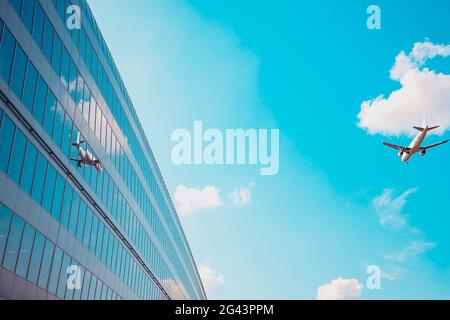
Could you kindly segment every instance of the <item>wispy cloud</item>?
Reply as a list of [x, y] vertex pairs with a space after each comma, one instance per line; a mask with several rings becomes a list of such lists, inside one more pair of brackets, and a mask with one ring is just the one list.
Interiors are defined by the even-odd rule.
[[360, 299], [362, 293], [363, 285], [356, 279], [345, 279], [341, 277], [333, 280], [329, 283], [319, 287], [317, 291], [317, 300], [356, 300]]
[[241, 207], [251, 202], [252, 198], [251, 188], [255, 187], [255, 183], [251, 183], [247, 186], [243, 186], [237, 187], [230, 193], [229, 193], [228, 197], [232, 204], [237, 207]]
[[436, 243], [421, 239], [421, 230], [411, 226], [408, 220], [408, 216], [404, 213], [404, 209], [407, 204], [409, 197], [417, 192], [418, 188], [411, 188], [405, 191], [398, 196], [394, 196], [396, 190], [387, 188], [378, 196], [373, 199], [371, 203], [373, 209], [377, 215], [379, 223], [383, 228], [398, 232], [399, 230], [406, 231], [405, 236], [409, 239], [406, 245], [397, 252], [386, 254], [383, 257], [387, 265], [383, 267], [382, 276], [389, 280], [397, 280], [401, 275], [407, 271], [407, 262], [411, 259], [419, 256], [429, 250], [435, 248]]
[[415, 43], [412, 51], [408, 54], [402, 51], [396, 57], [394, 66], [390, 70], [391, 79], [399, 81], [402, 87], [398, 90], [393, 91], [386, 99], [382, 94], [375, 99], [364, 101], [361, 106], [361, 110], [358, 115], [360, 127], [372, 134], [395, 135], [405, 134], [414, 135], [413, 125], [421, 125], [424, 114], [429, 124], [442, 126], [432, 133], [441, 134], [450, 128], [450, 109], [447, 104], [450, 99], [450, 75], [436, 72], [424, 67], [428, 60], [438, 56], [445, 57], [450, 56], [450, 45], [439, 45], [428, 41]]
[[403, 214], [403, 210], [407, 202], [407, 198], [419, 190], [416, 188], [412, 188], [402, 193], [402, 194], [397, 197], [394, 197], [395, 190], [391, 189], [387, 189], [383, 190], [382, 194], [378, 196], [372, 201], [372, 205], [378, 217], [380, 225], [384, 227], [384, 228], [398, 230], [408, 225], [407, 216]]
[[384, 256], [388, 260], [399, 262], [404, 262], [409, 259], [417, 256], [426, 252], [427, 251], [432, 249], [436, 247], [436, 243], [419, 240], [412, 241], [405, 247], [399, 252], [392, 254]]

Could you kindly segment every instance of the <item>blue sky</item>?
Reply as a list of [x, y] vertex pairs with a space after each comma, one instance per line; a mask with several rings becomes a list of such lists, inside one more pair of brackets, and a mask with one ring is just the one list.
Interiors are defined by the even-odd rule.
[[[181, 185], [194, 204], [202, 200], [204, 188], [209, 186], [215, 198], [212, 205], [200, 205], [180, 217], [210, 298], [315, 299], [319, 289], [346, 292], [356, 286], [358, 298], [367, 299], [450, 298], [450, 239], [447, 231], [450, 224], [448, 193], [450, 147], [445, 146], [432, 150], [423, 158], [416, 156], [408, 166], [400, 162], [395, 151], [381, 145], [382, 139], [405, 145], [411, 139], [406, 128], [421, 124], [422, 115], [445, 126], [438, 134], [448, 136], [450, 116], [445, 100], [450, 69], [447, 47], [436, 46], [450, 44], [448, 1], [372, 1], [216, 1], [200, 0], [182, 1], [97, 0], [89, 2], [124, 80], [176, 204], [176, 189]], [[206, 128], [280, 128], [280, 170], [276, 176], [260, 176], [256, 166], [175, 166], [171, 160], [171, 133], [178, 128], [192, 129], [194, 120], [201, 120]], [[383, 272], [381, 291], [366, 288], [366, 267], [377, 264]], [[395, 80], [390, 71], [401, 51], [414, 64], [409, 73]], [[368, 30], [366, 9], [372, 3], [381, 8], [381, 30]], [[438, 56], [419, 64], [412, 49], [415, 43], [433, 44], [419, 52], [439, 51]], [[366, 126], [360, 124], [359, 114], [364, 100], [371, 104]], [[403, 128], [386, 107], [401, 115]], [[339, 279], [356, 279], [352, 284], [332, 280]], [[437, 135], [429, 137], [429, 143], [443, 138]], [[229, 194], [240, 195], [236, 203]], [[382, 94], [385, 101], [373, 101]]]

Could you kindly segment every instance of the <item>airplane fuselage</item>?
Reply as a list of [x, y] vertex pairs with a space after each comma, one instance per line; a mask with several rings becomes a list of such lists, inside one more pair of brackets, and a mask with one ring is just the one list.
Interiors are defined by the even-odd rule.
[[407, 152], [406, 151], [402, 153], [401, 158], [404, 163], [407, 163], [412, 156], [420, 150], [421, 146], [427, 135], [428, 131], [428, 127], [427, 127], [422, 130], [424, 131], [419, 132], [413, 140], [408, 147], [411, 149]]

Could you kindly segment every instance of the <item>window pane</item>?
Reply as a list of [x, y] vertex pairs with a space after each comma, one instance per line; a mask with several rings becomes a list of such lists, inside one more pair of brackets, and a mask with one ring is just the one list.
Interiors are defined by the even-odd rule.
[[38, 123], [42, 125], [44, 118], [45, 106], [46, 102], [47, 90], [48, 89], [47, 85], [44, 80], [40, 77], [39, 77], [36, 95], [36, 98], [33, 110], [33, 114]]
[[103, 235], [102, 250], [101, 256], [101, 260], [105, 265], [106, 263], [107, 253], [108, 247], [109, 233], [110, 233], [108, 229], [106, 228], [105, 227], [105, 231]]
[[69, 55], [65, 47], [63, 47], [62, 52], [62, 59], [60, 77], [62, 83], [63, 83], [67, 91], [69, 88], [69, 68], [70, 60]]
[[5, 173], [8, 167], [11, 150], [13, 139], [15, 132], [15, 126], [9, 117], [5, 114], [3, 118], [0, 130], [0, 170]]
[[57, 173], [53, 203], [52, 209], [51, 212], [53, 218], [58, 221], [60, 220], [61, 206], [62, 208], [64, 189], [65, 183], [64, 179], [61, 175]]
[[21, 189], [27, 194], [30, 194], [33, 180], [36, 163], [37, 155], [38, 153], [36, 147], [29, 141], [28, 141], [25, 159], [20, 184]]
[[91, 274], [90, 272], [86, 270], [84, 274], [84, 278], [83, 282], [81, 298], [83, 300], [87, 300], [89, 292], [91, 279]]
[[61, 250], [57, 247], [56, 246], [55, 252], [53, 258], [50, 276], [49, 280], [48, 291], [53, 294], [56, 294], [57, 287], [59, 279], [60, 269], [61, 271], [62, 254], [63, 254]]
[[95, 296], [95, 300], [99, 300], [101, 299], [101, 295], [103, 283], [99, 280], [97, 282], [97, 286]]
[[82, 27], [80, 31], [80, 50], [79, 48], [80, 54], [81, 56], [84, 61], [86, 60], [86, 44], [85, 46], [86, 36], [85, 29]]
[[62, 42], [58, 35], [55, 33], [53, 45], [52, 63], [52, 67], [55, 73], [59, 76], [60, 74], [61, 59], [62, 51]]
[[4, 206], [0, 204], [0, 263], [2, 260], [5, 249], [7, 239], [10, 226], [12, 217], [12, 215], [11, 211]]
[[95, 128], [95, 120], [96, 114], [95, 116], [96, 108], [96, 103], [92, 95], [91, 96], [90, 107], [89, 124], [90, 127], [93, 132], [94, 132]]
[[102, 125], [101, 132], [101, 143], [104, 149], [106, 150], [106, 124], [107, 126], [106, 118], [105, 118], [102, 113], [102, 117], [101, 124]]
[[98, 140], [100, 141], [101, 137], [101, 128], [102, 114], [99, 105], [96, 104], [96, 112], [95, 129], [95, 134]]
[[114, 234], [110, 233], [109, 241], [108, 242], [107, 257], [106, 266], [107, 264], [108, 268], [111, 268], [112, 259], [113, 245], [113, 235]]
[[17, 44], [12, 74], [11, 78], [11, 82], [10, 86], [17, 97], [21, 98], [25, 74], [25, 71], [27, 62], [27, 58], [22, 48]]
[[97, 279], [96, 277], [92, 275], [90, 285], [89, 295], [88, 296], [88, 300], [94, 300], [95, 298], [95, 294], [97, 283]]
[[86, 39], [86, 61], [85, 59], [86, 65], [87, 65], [90, 72], [92, 73], [92, 46], [90, 41], [87, 37]]
[[97, 234], [99, 221], [97, 216], [94, 213], [93, 217], [93, 221], [92, 224], [90, 242], [90, 251], [95, 254], [95, 250], [97, 242]]
[[47, 60], [51, 65], [52, 57], [53, 40], [54, 34], [54, 29], [48, 17], [46, 17], [45, 24], [44, 38], [42, 48], [44, 55], [47, 59]]
[[11, 228], [7, 242], [7, 244], [3, 261], [3, 266], [10, 271], [14, 272], [16, 264], [17, 257], [21, 239], [24, 226], [24, 222], [21, 218], [14, 214], [13, 218]]
[[11, 178], [11, 180], [19, 184], [22, 167], [25, 151], [27, 140], [23, 133], [18, 129], [16, 129], [15, 137], [11, 157], [10, 164], [7, 175]]
[[83, 244], [87, 247], [89, 247], [89, 245], [91, 230], [92, 219], [93, 215], [92, 216], [92, 211], [88, 206], [86, 216], [83, 237]]
[[66, 8], [65, 4], [65, 0], [56, 0], [56, 6], [58, 14], [59, 15], [61, 20], [64, 21], [65, 21]]
[[86, 213], [86, 203], [83, 201], [81, 201], [80, 204], [78, 221], [77, 222], [76, 237], [81, 243], [83, 240], [83, 234], [85, 221]]
[[83, 109], [83, 115], [87, 123], [89, 123], [90, 106], [91, 98], [91, 94], [89, 89], [86, 85], [85, 88], [84, 96]]
[[31, 256], [30, 265], [27, 277], [28, 280], [33, 283], [36, 284], [38, 278], [40, 266], [41, 264], [42, 256], [45, 240], [44, 236], [38, 232], [36, 232], [32, 255]]
[[74, 192], [73, 197], [72, 203], [71, 210], [69, 225], [69, 231], [71, 235], [75, 236], [76, 234], [76, 229], [78, 217], [80, 198], [77, 192]]
[[18, 261], [15, 273], [22, 277], [26, 278], [27, 273], [32, 250], [35, 233], [35, 231], [30, 225], [26, 224], [25, 227], [20, 248], [19, 256]]
[[36, 69], [29, 59], [28, 63], [26, 79], [25, 82], [25, 86], [23, 94], [22, 101], [23, 103], [30, 112], [32, 112], [33, 107], [36, 87], [37, 81], [37, 73]]
[[63, 153], [67, 156], [69, 156], [69, 152], [71, 147], [72, 141], [71, 142], [72, 128], [72, 121], [70, 117], [66, 114], [65, 119], [63, 135], [62, 149]]
[[36, 1], [35, 13], [34, 14], [33, 33], [33, 37], [35, 40], [38, 47], [41, 47], [43, 35], [44, 23], [45, 15], [41, 5], [40, 5], [39, 1]]
[[39, 154], [38, 156], [37, 165], [33, 182], [32, 197], [36, 202], [40, 204], [42, 200], [43, 189], [45, 178], [47, 167], [47, 161], [43, 155]]
[[73, 193], [73, 188], [68, 184], [66, 184], [66, 190], [65, 188], [63, 207], [61, 213], [61, 224], [66, 228], [68, 228], [70, 216], [70, 210], [72, 201]]
[[22, 4], [22, 0], [10, 0], [10, 3], [14, 8], [18, 16], [20, 17], [21, 13]]
[[71, 32], [72, 39], [76, 48], [78, 49], [79, 47], [79, 30], [77, 29], [72, 29]]
[[82, 111], [83, 105], [83, 100], [84, 84], [84, 80], [78, 72], [77, 79], [77, 89], [76, 102], [76, 106], [80, 109], [78, 110]]
[[99, 259], [101, 258], [102, 242], [103, 240], [104, 226], [102, 222], [100, 222], [99, 225], [98, 232], [96, 249], [95, 254]]
[[74, 102], [76, 102], [76, 89], [77, 73], [77, 69], [75, 64], [71, 58], [70, 61], [70, 65], [69, 84], [68, 82], [69, 88], [69, 92]]
[[50, 164], [49, 163], [47, 170], [47, 174], [45, 182], [44, 193], [43, 199], [42, 206], [46, 211], [48, 213], [50, 213], [53, 200], [54, 191], [56, 179], [56, 171], [54, 167]]
[[65, 112], [63, 108], [60, 104], [61, 103], [57, 102], [57, 107], [55, 115], [55, 120], [53, 134], [53, 140], [58, 147], [61, 148], [62, 137], [63, 131], [64, 122]]
[[14, 55], [14, 50], [16, 41], [6, 26], [3, 31], [3, 35], [0, 47], [0, 75], [6, 83], [9, 83], [10, 74], [11, 72], [12, 62]]
[[45, 115], [44, 128], [47, 133], [51, 138], [53, 134], [53, 132], [54, 121], [57, 104], [56, 98], [50, 89], [49, 91], [48, 89], [47, 102], [46, 101]]
[[64, 252], [64, 254], [61, 267], [59, 279], [57, 292], [57, 296], [62, 299], [64, 298], [67, 285], [67, 277], [68, 279], [67, 269], [69, 265], [70, 261], [70, 257], [66, 254]]
[[97, 65], [98, 59], [96, 54], [94, 50], [92, 52], [92, 74], [95, 82], [98, 84], [98, 80]]
[[23, 0], [22, 20], [26, 27], [31, 34], [32, 30], [33, 16], [34, 12], [35, 0], [25, 0], [24, 2]]
[[38, 284], [41, 288], [46, 289], [49, 277], [49, 275], [51, 264], [52, 257], [54, 249], [54, 244], [50, 241], [47, 239], [45, 243], [44, 251], [42, 261], [38, 282]]

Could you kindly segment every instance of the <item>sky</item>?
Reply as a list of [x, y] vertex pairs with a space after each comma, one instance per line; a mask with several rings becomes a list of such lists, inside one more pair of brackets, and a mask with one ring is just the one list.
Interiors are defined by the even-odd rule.
[[[448, 1], [367, 1], [287, 1], [129, 0], [90, 0], [91, 7], [130, 95], [175, 204], [209, 298], [214, 299], [450, 299], [450, 234], [450, 208], [448, 193], [450, 144], [427, 151], [426, 157], [414, 156], [408, 165], [401, 162], [396, 151], [383, 145], [382, 140], [406, 146], [416, 133], [412, 126], [421, 126], [424, 118], [429, 125], [442, 125], [425, 142], [431, 144], [450, 136], [450, 56], [450, 22], [446, 14], [450, 8]], [[260, 175], [259, 165], [178, 165], [172, 161], [171, 153], [176, 143], [170, 139], [176, 129], [185, 129], [194, 134], [194, 121], [201, 121], [205, 129], [279, 129], [279, 169], [276, 175]], [[380, 8], [381, 29], [372, 30], [367, 27], [367, 8], [373, 4]], [[367, 284], [369, 266], [377, 266], [381, 274], [380, 285], [374, 288]]]

